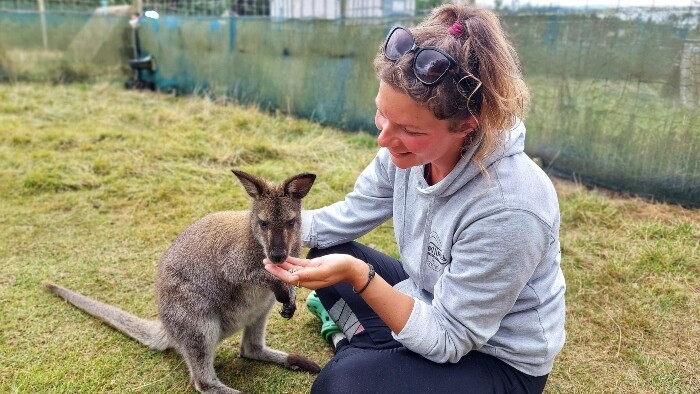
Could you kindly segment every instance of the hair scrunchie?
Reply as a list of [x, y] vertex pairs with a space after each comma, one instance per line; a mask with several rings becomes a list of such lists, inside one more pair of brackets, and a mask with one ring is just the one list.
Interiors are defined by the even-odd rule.
[[448, 29], [448, 32], [452, 35], [458, 38], [464, 35], [465, 31], [466, 30], [464, 25], [458, 21], [455, 21], [452, 26]]

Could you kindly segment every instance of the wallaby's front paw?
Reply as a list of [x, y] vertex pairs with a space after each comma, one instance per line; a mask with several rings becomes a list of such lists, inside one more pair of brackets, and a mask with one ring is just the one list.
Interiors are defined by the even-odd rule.
[[285, 318], [288, 319], [292, 318], [296, 310], [296, 305], [293, 303], [285, 303], [280, 311], [280, 315]]

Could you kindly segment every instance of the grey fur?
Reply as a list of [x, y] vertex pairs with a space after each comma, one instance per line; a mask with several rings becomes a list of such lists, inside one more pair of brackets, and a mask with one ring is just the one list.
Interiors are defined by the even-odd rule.
[[268, 348], [265, 344], [265, 331], [269, 313], [276, 299], [283, 304], [280, 314], [290, 319], [295, 311], [296, 290], [264, 270], [263, 257], [280, 264], [289, 256], [298, 256], [301, 248], [300, 227], [301, 199], [309, 192], [316, 175], [304, 173], [291, 177], [278, 186], [272, 185], [261, 179], [237, 170], [232, 170], [253, 200], [250, 211], [227, 211], [210, 214], [196, 222], [182, 232], [161, 258], [156, 275], [156, 289], [159, 319], [151, 321], [139, 318], [122, 310], [51, 283], [45, 283], [46, 288], [78, 307], [145, 345], [156, 350], [174, 349], [182, 355], [189, 370], [191, 383], [200, 393], [240, 393], [222, 384], [217, 377], [213, 366], [216, 347], [224, 339], [243, 329], [239, 355], [246, 358], [277, 363], [292, 369], [317, 373], [320, 369], [316, 363], [302, 356]]

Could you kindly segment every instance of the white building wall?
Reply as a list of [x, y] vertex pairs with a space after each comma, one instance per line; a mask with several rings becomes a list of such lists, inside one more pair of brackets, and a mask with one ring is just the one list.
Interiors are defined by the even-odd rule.
[[[342, 17], [341, 0], [270, 0], [270, 16], [274, 19], [336, 19]], [[379, 17], [400, 15], [407, 16], [415, 16], [415, 0], [345, 0], [346, 5], [345, 16], [349, 18]]]
[[274, 19], [335, 19], [340, 18], [341, 14], [340, 9], [340, 0], [270, 0], [270, 16]]
[[348, 18], [371, 17], [379, 17], [383, 16], [383, 6], [384, 0], [346, 0], [346, 14]]

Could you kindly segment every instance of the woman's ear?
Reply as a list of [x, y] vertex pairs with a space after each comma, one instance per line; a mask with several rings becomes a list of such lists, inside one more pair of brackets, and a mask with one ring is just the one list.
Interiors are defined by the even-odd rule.
[[475, 116], [472, 115], [466, 119], [462, 120], [458, 125], [457, 130], [458, 133], [463, 133], [465, 137], [475, 130], [478, 126], [478, 121]]

